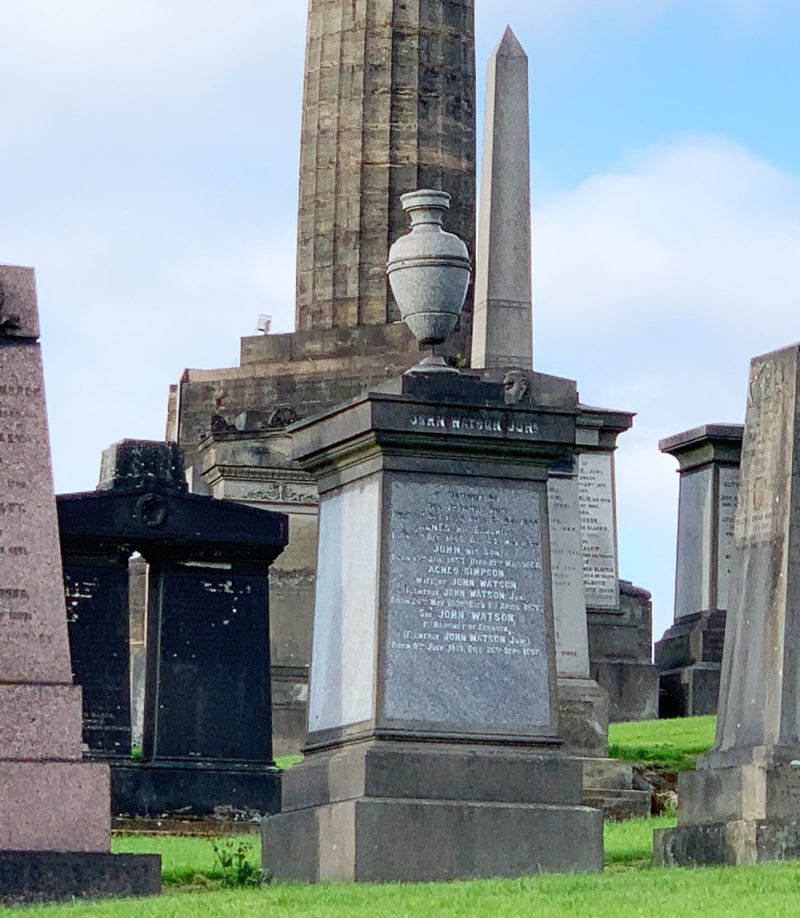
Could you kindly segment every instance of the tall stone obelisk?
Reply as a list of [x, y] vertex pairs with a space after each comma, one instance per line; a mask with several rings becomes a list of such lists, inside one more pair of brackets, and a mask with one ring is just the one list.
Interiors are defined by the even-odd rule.
[[[400, 319], [385, 279], [388, 247], [406, 227], [399, 196], [422, 187], [441, 189], [451, 194], [450, 228], [464, 239], [471, 253], [474, 239], [475, 140], [474, 0], [310, 0], [307, 42], [300, 171], [296, 323], [297, 331], [385, 324]], [[466, 344], [467, 322], [463, 322], [461, 341]]]
[[532, 306], [529, 111], [528, 58], [512, 30], [507, 28], [502, 40], [491, 56], [488, 64], [483, 156], [479, 213], [471, 364], [474, 369], [511, 368], [532, 369], [533, 353]]

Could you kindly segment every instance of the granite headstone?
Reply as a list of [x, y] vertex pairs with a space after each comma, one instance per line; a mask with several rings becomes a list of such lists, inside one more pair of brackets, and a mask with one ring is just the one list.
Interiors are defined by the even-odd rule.
[[0, 266], [0, 472], [4, 483], [0, 507], [0, 788], [0, 902], [11, 903], [41, 899], [158, 893], [160, 889], [160, 858], [156, 856], [116, 856], [109, 854], [110, 834], [109, 777], [107, 765], [81, 762], [81, 691], [72, 681], [46, 415], [34, 275], [31, 269]]

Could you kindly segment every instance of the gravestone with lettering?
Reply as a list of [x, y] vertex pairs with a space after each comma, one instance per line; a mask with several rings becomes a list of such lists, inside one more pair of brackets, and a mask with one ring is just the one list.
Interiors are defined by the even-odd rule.
[[0, 433], [3, 498], [0, 504], [0, 815], [0, 903], [90, 896], [155, 894], [160, 891], [160, 858], [156, 856], [110, 855], [109, 773], [106, 765], [81, 760], [81, 691], [72, 681], [47, 427], [34, 276], [31, 269], [0, 266]]
[[609, 693], [609, 718], [613, 722], [654, 718], [658, 716], [658, 672], [652, 661], [652, 609], [649, 592], [619, 578], [616, 509], [615, 452], [617, 437], [631, 427], [633, 414], [582, 406], [576, 436], [579, 451], [578, 466], [579, 500], [591, 676]]
[[[206, 815], [221, 807], [240, 814], [273, 812], [280, 806], [280, 778], [273, 761], [271, 738], [268, 572], [288, 539], [286, 516], [187, 493], [181, 454], [175, 444], [126, 440], [105, 450], [98, 491], [58, 497], [58, 510], [76, 681], [85, 686], [88, 700], [84, 707], [84, 739], [93, 756], [111, 756], [113, 812], [144, 817], [166, 814]], [[131, 640], [127, 561], [135, 550], [148, 562], [144, 601], [147, 607], [141, 761], [130, 759], [131, 716], [129, 651]]]
[[560, 732], [567, 748], [578, 754], [592, 756], [606, 756], [608, 749], [608, 694], [591, 678], [589, 656], [579, 497], [575, 458], [570, 456], [550, 471], [548, 486], [549, 526], [559, 704]]
[[800, 543], [800, 344], [758, 357], [752, 360], [734, 531], [734, 558], [731, 575], [715, 746], [699, 760], [696, 772], [680, 776], [678, 827], [655, 833], [655, 861], [665, 865], [745, 864], [800, 857], [800, 667], [799, 638]]
[[608, 758], [609, 694], [591, 677], [588, 639], [577, 462], [575, 457], [567, 457], [550, 469], [548, 484], [548, 502], [559, 709], [559, 731], [564, 743], [563, 750], [580, 757], [583, 765], [583, 803], [602, 809], [606, 816], [619, 819], [650, 815], [650, 795], [647, 791], [634, 788], [632, 766], [620, 760]]
[[277, 878], [307, 880], [447, 880], [459, 877], [526, 875], [543, 871], [601, 869], [601, 813], [581, 806], [581, 763], [559, 754], [547, 495], [548, 466], [574, 449], [576, 405], [574, 383], [534, 374], [540, 383], [553, 389], [547, 409], [530, 402], [506, 405], [503, 385], [469, 373], [419, 372], [396, 379], [352, 403], [294, 426], [296, 458], [318, 481], [320, 492], [320, 537], [306, 761], [284, 774], [282, 813], [264, 820], [263, 866]]
[[660, 717], [678, 717], [716, 713], [729, 586], [733, 561], [735, 512], [743, 429], [741, 425], [711, 424], [661, 440], [660, 450], [678, 459], [680, 479], [674, 623], [655, 646], [655, 659], [660, 671]]

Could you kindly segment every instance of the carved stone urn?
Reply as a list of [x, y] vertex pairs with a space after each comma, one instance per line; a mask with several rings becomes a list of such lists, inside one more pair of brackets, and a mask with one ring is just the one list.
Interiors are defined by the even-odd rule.
[[[438, 190], [425, 189], [402, 195], [401, 202], [411, 221], [411, 232], [397, 240], [390, 250], [387, 270], [391, 288], [404, 321], [422, 346], [434, 346], [445, 341], [454, 330], [465, 301], [471, 272], [470, 262], [466, 245], [458, 236], [445, 231], [442, 226], [445, 211], [449, 209], [450, 195]], [[421, 362], [420, 367], [427, 370], [446, 367], [443, 357], [430, 356]]]

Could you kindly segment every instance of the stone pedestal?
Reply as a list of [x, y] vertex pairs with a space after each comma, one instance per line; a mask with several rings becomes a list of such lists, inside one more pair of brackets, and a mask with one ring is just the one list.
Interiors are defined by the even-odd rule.
[[661, 451], [675, 456], [679, 463], [680, 484], [674, 624], [655, 646], [655, 660], [660, 672], [660, 717], [677, 717], [716, 713], [729, 586], [733, 556], [733, 529], [743, 429], [741, 425], [714, 424], [696, 428], [660, 441]]
[[603, 860], [600, 812], [581, 806], [581, 764], [577, 761], [510, 749], [389, 742], [376, 742], [319, 753], [284, 774], [283, 814], [270, 818], [264, 825], [263, 855], [265, 867], [283, 881], [434, 882], [463, 877], [514, 877], [554, 871], [598, 871]]
[[[72, 681], [44, 395], [34, 278], [31, 269], [0, 266], [0, 409], [3, 419], [3, 549], [0, 553], [0, 829], [0, 903], [99, 895], [150, 894], [160, 892], [160, 857], [117, 859], [109, 854], [110, 818], [109, 773], [106, 765], [81, 761], [81, 691]], [[123, 877], [125, 866], [133, 868], [127, 881]]]
[[800, 509], [798, 436], [800, 432], [800, 348], [796, 345], [752, 360], [734, 533], [734, 556], [722, 668], [717, 731], [714, 749], [698, 761], [697, 772], [680, 776], [678, 828], [655, 833], [655, 862], [667, 865], [749, 864], [800, 856], [800, 709], [796, 690], [800, 680], [799, 628], [797, 595], [800, 588]]
[[575, 396], [547, 409], [505, 405], [503, 387], [469, 374], [408, 375], [355, 402], [294, 427], [296, 459], [319, 481], [320, 535], [306, 761], [284, 775], [282, 813], [264, 821], [264, 868], [279, 879], [330, 880], [424, 880], [536, 873], [542, 870], [601, 869], [601, 813], [581, 806], [581, 765], [559, 755], [547, 500], [547, 467], [574, 447]]

